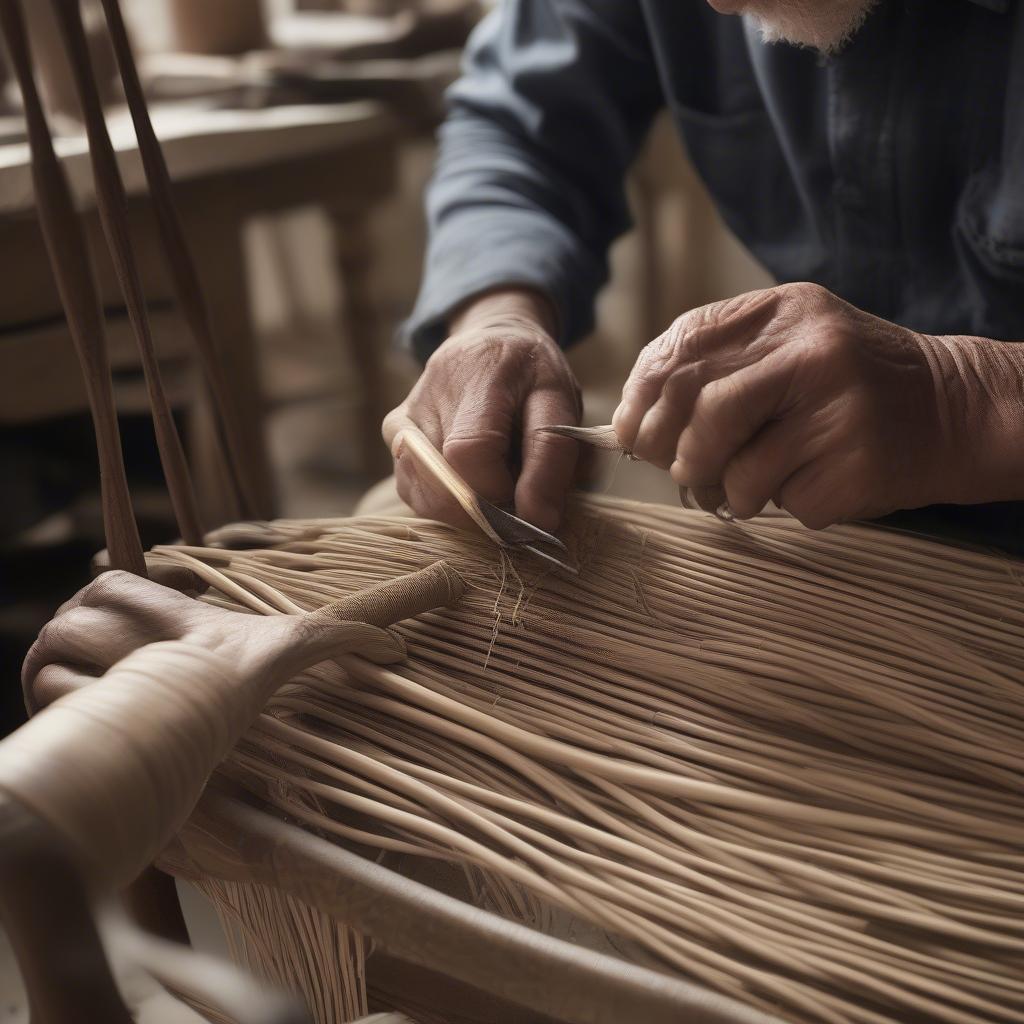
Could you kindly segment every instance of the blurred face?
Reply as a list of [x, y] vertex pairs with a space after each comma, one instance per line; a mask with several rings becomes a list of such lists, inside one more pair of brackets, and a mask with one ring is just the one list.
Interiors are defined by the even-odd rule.
[[707, 0], [720, 13], [746, 15], [756, 23], [766, 41], [784, 41], [814, 48], [823, 52], [832, 52], [841, 47], [858, 29], [877, 0]]

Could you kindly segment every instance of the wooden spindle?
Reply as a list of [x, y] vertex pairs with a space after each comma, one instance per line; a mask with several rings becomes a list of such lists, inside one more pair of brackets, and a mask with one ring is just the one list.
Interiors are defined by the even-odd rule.
[[57, 21], [70, 63], [87, 133], [100, 218], [139, 348], [162, 466], [179, 530], [187, 543], [201, 543], [203, 533], [188, 467], [161, 377], [159, 362], [153, 342], [143, 290], [128, 226], [126, 192], [106, 124], [101, 101], [96, 85], [78, 0], [53, 0]]
[[198, 350], [211, 396], [218, 439], [225, 454], [240, 515], [244, 519], [256, 518], [258, 506], [250, 481], [246, 478], [243, 454], [245, 448], [239, 415], [213, 334], [209, 312], [194, 261], [185, 237], [173, 196], [171, 180], [161, 146], [155, 134], [118, 0], [101, 0], [126, 99], [133, 123], [161, 239], [177, 302]]
[[113, 393], [102, 309], [84, 235], [64, 172], [54, 150], [49, 128], [33, 74], [32, 60], [23, 18], [16, 0], [0, 0], [0, 26], [7, 44], [11, 65], [22, 95], [32, 160], [32, 173], [40, 224], [54, 277], [83, 374], [98, 447], [104, 529], [112, 567], [125, 569], [139, 575], [146, 576], [145, 562], [127, 484]]

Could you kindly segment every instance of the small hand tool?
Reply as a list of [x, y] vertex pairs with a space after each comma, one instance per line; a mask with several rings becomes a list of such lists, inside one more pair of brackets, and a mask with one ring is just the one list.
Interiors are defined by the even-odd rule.
[[526, 551], [573, 576], [578, 575], [578, 569], [560, 556], [569, 554], [564, 543], [552, 534], [546, 532], [479, 496], [452, 468], [425, 434], [415, 426], [403, 427], [396, 439], [396, 449], [406, 448], [421, 468], [428, 472], [437, 483], [453, 496], [470, 517], [492, 541], [508, 549]]
[[[537, 557], [573, 575], [578, 575], [578, 570], [557, 555], [568, 554], [566, 546], [559, 538], [536, 527], [522, 519], [477, 496], [477, 501], [482, 513], [501, 540], [502, 546], [528, 551]], [[554, 549], [558, 554], [552, 554], [543, 550], [539, 545]]]

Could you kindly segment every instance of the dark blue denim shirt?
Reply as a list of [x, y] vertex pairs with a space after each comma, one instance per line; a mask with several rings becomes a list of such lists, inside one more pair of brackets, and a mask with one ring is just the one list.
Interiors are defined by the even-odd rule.
[[922, 332], [973, 334], [1005, 340], [1024, 340], [1024, 4], [1016, 0], [882, 0], [853, 40], [835, 57], [763, 40], [743, 19], [716, 14], [704, 0], [503, 0], [470, 40], [462, 79], [451, 88], [437, 167], [427, 198], [430, 238], [422, 290], [405, 332], [421, 359], [443, 340], [445, 315], [460, 301], [495, 284], [525, 284], [547, 292], [560, 312], [563, 343], [571, 343], [592, 328], [594, 295], [607, 278], [607, 248], [629, 225], [623, 178], [655, 114], [666, 106], [727, 224], [779, 281], [816, 281], [866, 311]]

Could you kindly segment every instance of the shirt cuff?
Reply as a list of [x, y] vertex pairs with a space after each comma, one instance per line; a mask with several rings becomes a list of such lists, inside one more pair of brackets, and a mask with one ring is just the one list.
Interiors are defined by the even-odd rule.
[[564, 348], [593, 330], [595, 296], [605, 277], [604, 271], [566, 228], [548, 215], [527, 209], [499, 209], [462, 210], [437, 230], [427, 252], [425, 274], [413, 312], [399, 330], [399, 345], [408, 348], [422, 362], [447, 338], [447, 322], [452, 312], [472, 296], [501, 287], [528, 287], [543, 293], [552, 303], [560, 326], [558, 341]]

